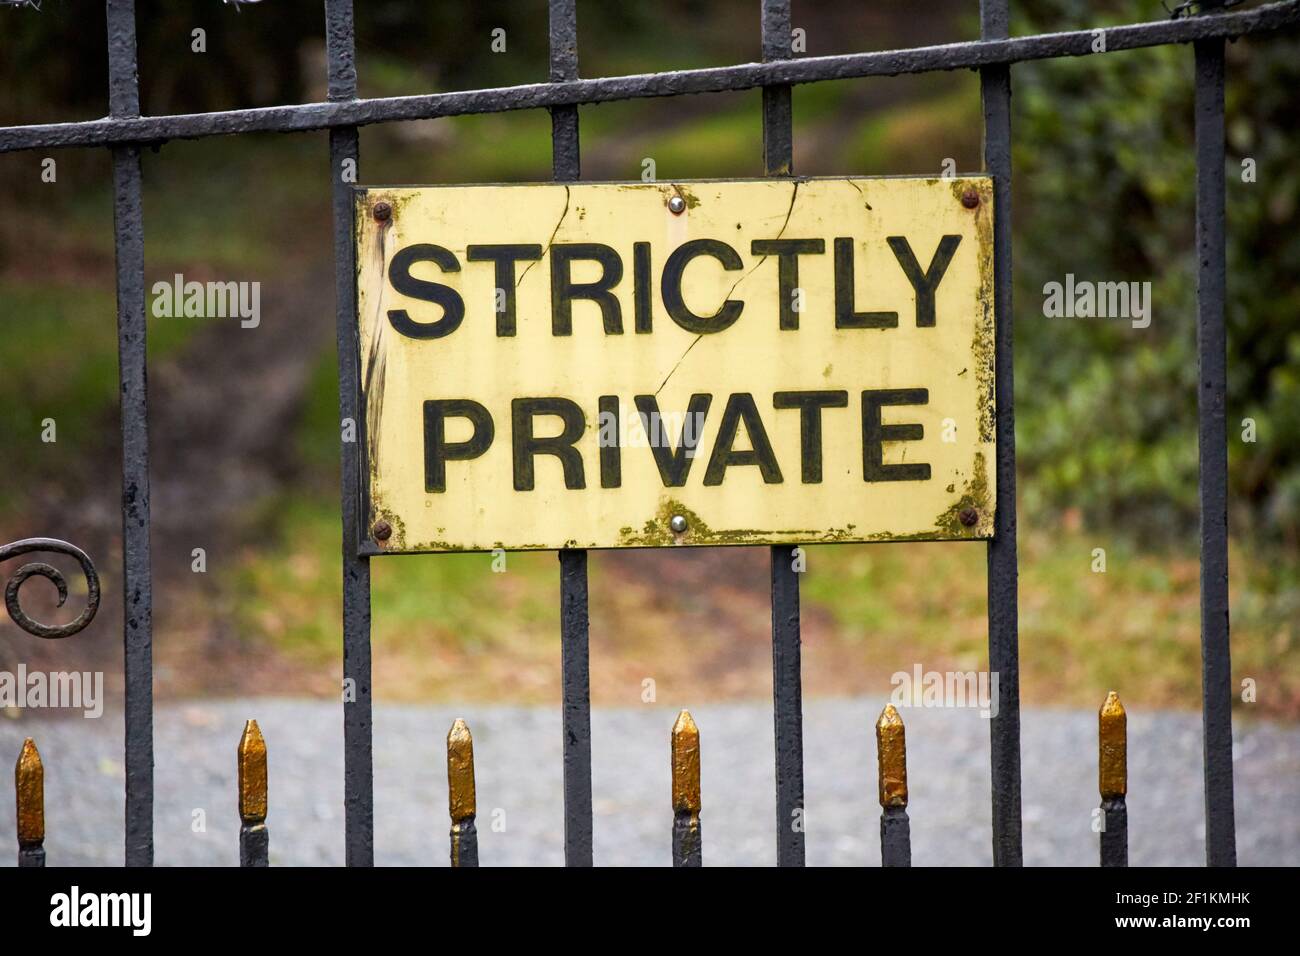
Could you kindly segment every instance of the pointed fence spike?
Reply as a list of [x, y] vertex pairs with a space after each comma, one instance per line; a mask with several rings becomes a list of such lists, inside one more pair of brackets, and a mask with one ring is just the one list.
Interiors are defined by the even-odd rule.
[[45, 838], [43, 772], [43, 764], [33, 739], [29, 737], [25, 739], [15, 766], [16, 812], [17, 838], [20, 849], [29, 849], [41, 847]]
[[878, 753], [879, 802], [882, 807], [906, 807], [908, 802], [905, 731], [903, 720], [892, 703], [887, 704], [876, 724]]
[[906, 808], [908, 801], [905, 730], [902, 719], [893, 704], [887, 704], [876, 723], [879, 802], [881, 806], [880, 832], [882, 865], [888, 867], [911, 867], [910, 822]]
[[472, 735], [464, 719], [456, 718], [447, 736], [447, 765], [449, 792], [449, 813], [453, 823], [459, 823], [476, 815], [476, 795]]
[[239, 813], [244, 825], [254, 825], [265, 822], [268, 811], [267, 747], [256, 720], [248, 719], [246, 723], [238, 747], [238, 769]]
[[1112, 799], [1125, 796], [1127, 791], [1127, 761], [1126, 712], [1116, 692], [1111, 690], [1099, 711], [1099, 791], [1103, 799]]
[[675, 812], [699, 813], [702, 808], [700, 780], [700, 741], [699, 730], [688, 710], [683, 709], [678, 716], [672, 730], [672, 788], [673, 808]]
[[265, 822], [268, 812], [268, 777], [266, 744], [256, 720], [248, 719], [246, 723], [237, 749], [239, 808], [241, 823], [239, 840], [241, 867], [265, 867], [269, 865], [269, 832]]
[[1099, 836], [1100, 860], [1102, 867], [1124, 867], [1128, 865], [1127, 809], [1126, 804], [1127, 782], [1127, 717], [1126, 712], [1115, 691], [1110, 691], [1099, 711], [1098, 734], [1098, 768], [1101, 799], [1102, 827]]
[[476, 793], [472, 734], [466, 722], [457, 717], [447, 735], [447, 763], [449, 812], [451, 820], [450, 836], [450, 864], [454, 868], [479, 866], [476, 823]]
[[702, 832], [700, 813], [702, 808], [700, 774], [700, 738], [699, 729], [688, 710], [683, 709], [678, 716], [671, 731], [671, 763], [673, 816], [672, 835], [672, 858], [674, 867], [702, 867]]

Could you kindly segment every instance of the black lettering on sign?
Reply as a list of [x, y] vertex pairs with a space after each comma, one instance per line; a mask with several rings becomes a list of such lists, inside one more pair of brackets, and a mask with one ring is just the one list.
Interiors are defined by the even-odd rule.
[[634, 399], [643, 429], [648, 437], [654, 459], [665, 487], [681, 487], [686, 483], [700, 438], [704, 421], [713, 397], [708, 393], [695, 393], [691, 397], [675, 451], [671, 446], [664, 429], [656, 395], [635, 395]]
[[515, 263], [519, 261], [536, 261], [542, 257], [543, 250], [540, 244], [484, 244], [480, 245], [469, 245], [466, 250], [467, 261], [491, 261], [495, 263], [494, 280], [495, 288], [504, 292], [503, 308], [498, 309], [494, 294], [493, 308], [496, 313], [496, 335], [502, 338], [516, 335], [516, 274]]
[[[707, 486], [720, 485], [723, 481], [727, 467], [734, 465], [757, 465], [765, 483], [782, 483], [783, 479], [771, 445], [752, 396], [748, 393], [736, 393], [731, 395], [725, 408], [703, 483]], [[733, 450], [738, 428], [742, 420], [752, 445], [752, 450]]]
[[764, 256], [773, 255], [778, 257], [779, 329], [784, 330], [798, 330], [800, 317], [793, 307], [794, 290], [799, 287], [798, 256], [806, 254], [825, 254], [825, 243], [824, 239], [774, 239], [770, 240], [752, 240], [751, 245], [751, 254]]
[[941, 240], [926, 272], [922, 274], [918, 263], [906, 238], [901, 236], [887, 237], [887, 241], [904, 272], [914, 288], [916, 295], [916, 327], [932, 327], [936, 325], [935, 306], [935, 292], [961, 240], [961, 235], [944, 235]]
[[894, 328], [898, 326], [898, 312], [892, 311], [855, 312], [854, 240], [847, 237], [838, 237], [833, 242], [834, 257], [835, 327], [845, 329], [878, 328]]
[[616, 488], [621, 486], [621, 455], [620, 408], [618, 395], [603, 395], [598, 397], [598, 435], [600, 474], [600, 483], [602, 488]]
[[[494, 423], [488, 410], [480, 403], [467, 399], [447, 399], [443, 400], [428, 400], [423, 403], [424, 425], [425, 488], [428, 493], [446, 492], [446, 462], [453, 460], [469, 460], [481, 456], [494, 440]], [[445, 423], [447, 417], [468, 418], [473, 428], [471, 437], [463, 442], [447, 443]]]
[[[551, 246], [551, 290], [552, 330], [554, 336], [568, 336], [572, 334], [572, 304], [574, 299], [583, 299], [595, 302], [600, 307], [605, 334], [619, 334], [623, 333], [621, 305], [611, 290], [623, 277], [623, 265], [618, 253], [610, 246], [599, 243], [558, 243]], [[599, 262], [603, 270], [600, 279], [587, 283], [574, 283], [571, 278], [571, 263], [576, 260], [589, 260]]]
[[[583, 460], [575, 444], [585, 432], [585, 417], [580, 406], [572, 400], [558, 397], [513, 399], [511, 404], [512, 424], [512, 450], [515, 491], [533, 490], [535, 484], [534, 455], [547, 454], [556, 456], [562, 463], [566, 489], [582, 489], [586, 488]], [[560, 435], [552, 437], [535, 437], [533, 433], [533, 419], [540, 415], [558, 416], [564, 425]]]
[[924, 436], [923, 426], [915, 423], [890, 425], [882, 424], [882, 405], [928, 405], [928, 388], [882, 389], [862, 392], [862, 417], [864, 480], [868, 482], [887, 481], [926, 481], [932, 476], [929, 463], [883, 464], [883, 441], [920, 441]]
[[728, 272], [743, 269], [743, 261], [735, 249], [722, 241], [711, 239], [695, 239], [682, 244], [670, 256], [665, 265], [661, 280], [661, 295], [665, 309], [673, 320], [685, 330], [701, 334], [718, 332], [730, 327], [739, 317], [745, 304], [740, 300], [726, 299], [712, 316], [701, 316], [694, 313], [685, 305], [682, 290], [683, 275], [686, 265], [696, 257], [706, 255], [717, 259]]
[[787, 391], [774, 393], [774, 407], [778, 409], [798, 408], [800, 412], [801, 444], [801, 482], [807, 484], [822, 483], [822, 408], [847, 408], [849, 394], [843, 390], [824, 390], [820, 391]]
[[651, 245], [647, 242], [635, 242], [633, 246], [634, 286], [634, 329], [636, 333], [650, 333], [652, 329], [652, 294]]
[[436, 339], [450, 334], [461, 324], [465, 313], [464, 301], [456, 290], [442, 284], [417, 278], [411, 275], [411, 267], [418, 262], [434, 262], [445, 272], [459, 272], [461, 267], [455, 255], [443, 247], [431, 244], [413, 244], [395, 253], [389, 265], [389, 280], [395, 290], [402, 295], [442, 305], [444, 312], [441, 318], [432, 322], [419, 322], [412, 319], [405, 309], [388, 310], [388, 317], [395, 330], [409, 337], [419, 339]]

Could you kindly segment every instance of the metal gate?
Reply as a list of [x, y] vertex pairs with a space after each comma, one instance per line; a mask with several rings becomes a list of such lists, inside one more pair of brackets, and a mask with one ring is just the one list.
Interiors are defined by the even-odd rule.
[[[993, 864], [1007, 867], [1022, 864], [1011, 242], [1011, 65], [1017, 62], [1093, 54], [1096, 29], [1009, 38], [1009, 0], [981, 0], [981, 40], [875, 53], [792, 58], [790, 0], [761, 0], [762, 62], [664, 73], [579, 80], [576, 0], [549, 0], [550, 70], [549, 83], [412, 96], [358, 99], [352, 0], [325, 0], [328, 102], [182, 115], [140, 116], [134, 0], [107, 0], [110, 115], [102, 120], [0, 128], [0, 152], [102, 146], [112, 151], [121, 402], [125, 709], [125, 863], [142, 867], [153, 863], [152, 628], [141, 148], [169, 140], [266, 131], [328, 130], [333, 207], [340, 418], [358, 420], [359, 381], [352, 188], [343, 171], [357, 168], [359, 126], [493, 112], [548, 108], [552, 119], [554, 180], [580, 178], [579, 106], [598, 102], [763, 88], [763, 166], [768, 176], [792, 177], [791, 89], [797, 83], [975, 68], [981, 76], [985, 170], [995, 181], [997, 522], [987, 561], [989, 670], [999, 674], [997, 712], [991, 723]], [[1232, 0], [1202, 0], [1180, 6], [1171, 20], [1105, 28], [1106, 52], [1191, 42], [1195, 61], [1195, 102], [1199, 484], [1205, 812], [1208, 866], [1235, 865], [1228, 601], [1226, 423], [1224, 41], [1300, 24], [1300, 0], [1285, 0], [1247, 11], [1225, 12]], [[355, 700], [344, 704], [346, 862], [354, 867], [373, 864], [373, 823], [369, 558], [358, 553], [361, 492], [357, 444], [343, 442], [341, 484], [343, 563], [343, 676], [355, 686]], [[804, 864], [803, 800], [799, 583], [788, 545], [771, 548], [771, 575], [777, 863], [786, 867]], [[559, 551], [562, 625], [564, 830], [566, 865], [593, 863], [587, 564], [586, 551]], [[52, 628], [31, 620], [19, 605], [18, 586], [35, 574], [67, 587], [57, 569], [37, 562], [20, 568], [6, 585], [6, 606], [17, 624], [40, 637], [65, 637], [86, 626], [98, 605], [98, 581], [88, 557], [67, 542], [37, 538], [0, 546], [0, 561], [31, 551], [63, 552], [78, 559], [90, 593], [86, 610], [71, 624]], [[248, 851], [265, 861], [264, 799], [249, 805]], [[247, 755], [253, 795], [260, 739], [246, 734], [241, 751], [241, 784]], [[26, 862], [44, 860], [37, 840]], [[882, 752], [891, 729], [883, 722]]]

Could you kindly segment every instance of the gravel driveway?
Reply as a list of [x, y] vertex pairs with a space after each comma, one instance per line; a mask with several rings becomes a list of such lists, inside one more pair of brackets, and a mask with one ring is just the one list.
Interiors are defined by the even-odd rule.
[[[166, 864], [237, 864], [235, 750], [245, 717], [257, 717], [269, 747], [271, 863], [327, 866], [343, 862], [341, 706], [324, 701], [258, 699], [163, 705], [156, 711], [156, 862]], [[475, 738], [481, 858], [484, 865], [558, 865], [562, 863], [561, 737], [558, 708], [379, 706], [374, 713], [377, 863], [447, 865], [445, 734], [455, 716], [467, 718]], [[35, 737], [46, 766], [48, 864], [119, 865], [122, 858], [121, 717], [55, 718], [30, 712], [19, 719], [0, 719], [0, 757], [7, 767], [27, 734]], [[918, 865], [987, 865], [990, 860], [988, 725], [974, 710], [903, 709], [907, 727], [914, 861]], [[675, 708], [594, 710], [593, 739], [596, 862], [607, 865], [666, 865], [669, 861], [669, 735]], [[843, 698], [805, 702], [807, 858], [809, 865], [879, 865], [873, 723], [882, 702]], [[745, 703], [692, 708], [702, 734], [705, 863], [768, 866], [775, 861], [771, 705]], [[1090, 829], [1096, 804], [1096, 712], [1027, 710], [1022, 713], [1025, 862], [1032, 865], [1096, 865], [1097, 837]], [[1131, 862], [1135, 865], [1200, 865], [1203, 861], [1200, 716], [1193, 713], [1154, 713], [1129, 715]], [[1300, 865], [1300, 727], [1238, 720], [1235, 753], [1239, 861], [1244, 865]], [[12, 850], [14, 803], [0, 798], [0, 832]], [[7, 849], [0, 863], [13, 866], [14, 854]]]

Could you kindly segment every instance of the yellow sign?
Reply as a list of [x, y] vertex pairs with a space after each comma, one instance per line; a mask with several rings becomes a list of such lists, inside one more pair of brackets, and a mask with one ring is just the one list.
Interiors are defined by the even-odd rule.
[[377, 550], [400, 552], [986, 538], [992, 534], [994, 504], [992, 181], [977, 179], [827, 179], [358, 189], [355, 196], [366, 535]]

